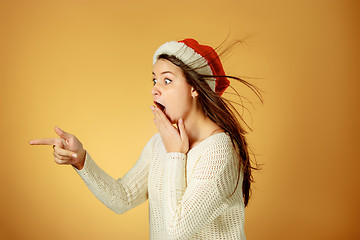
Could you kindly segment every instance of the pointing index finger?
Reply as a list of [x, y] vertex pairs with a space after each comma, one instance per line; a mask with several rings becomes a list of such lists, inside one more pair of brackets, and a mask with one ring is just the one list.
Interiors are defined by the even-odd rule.
[[43, 139], [38, 139], [30, 140], [29, 143], [31, 145], [55, 145], [57, 142], [56, 138], [47, 138]]

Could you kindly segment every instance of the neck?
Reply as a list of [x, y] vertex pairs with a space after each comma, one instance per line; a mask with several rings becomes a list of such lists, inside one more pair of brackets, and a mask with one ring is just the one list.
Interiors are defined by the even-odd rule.
[[203, 111], [201, 107], [195, 107], [193, 111], [190, 112], [186, 119], [184, 119], [184, 123], [187, 134], [189, 138], [189, 143], [190, 149], [195, 146], [202, 141], [213, 134], [222, 131], [222, 129], [208, 117], [207, 117]]

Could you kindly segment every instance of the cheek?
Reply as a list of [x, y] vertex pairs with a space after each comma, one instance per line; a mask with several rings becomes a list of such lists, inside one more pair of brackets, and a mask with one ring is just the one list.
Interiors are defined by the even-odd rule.
[[183, 115], [190, 111], [192, 106], [192, 98], [191, 96], [187, 96], [183, 94], [183, 95], [177, 97], [179, 98], [174, 98], [173, 104], [172, 105], [173, 107], [172, 112], [178, 116], [176, 117], [183, 117]]
[[184, 86], [168, 93], [168, 113], [170, 116], [172, 120], [176, 120], [187, 115], [190, 110], [191, 110], [192, 104], [191, 88], [187, 87], [188, 86]]

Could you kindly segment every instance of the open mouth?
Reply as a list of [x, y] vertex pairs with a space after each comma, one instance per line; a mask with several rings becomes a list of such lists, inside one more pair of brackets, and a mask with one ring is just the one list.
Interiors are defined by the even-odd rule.
[[161, 104], [155, 101], [154, 100], [154, 104], [163, 112], [165, 111], [165, 106], [164, 106]]

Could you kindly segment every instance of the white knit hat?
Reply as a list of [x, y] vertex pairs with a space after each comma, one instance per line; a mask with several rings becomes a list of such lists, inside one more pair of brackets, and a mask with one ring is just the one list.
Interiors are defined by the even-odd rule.
[[183, 63], [192, 68], [197, 72], [202, 75], [208, 75], [216, 77], [214, 78], [206, 80], [211, 89], [221, 96], [230, 83], [226, 76], [218, 55], [212, 47], [204, 45], [200, 45], [196, 40], [192, 39], [186, 39], [181, 41], [173, 41], [167, 42], [162, 45], [158, 48], [154, 54], [153, 59], [153, 65], [158, 59], [161, 54], [165, 54], [174, 56], [183, 62]]

